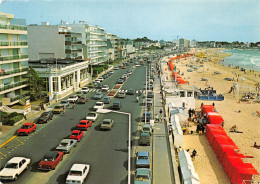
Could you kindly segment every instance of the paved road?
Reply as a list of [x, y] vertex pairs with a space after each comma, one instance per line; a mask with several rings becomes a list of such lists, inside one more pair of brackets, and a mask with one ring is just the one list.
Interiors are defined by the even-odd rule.
[[[128, 127], [128, 117], [125, 115], [121, 115], [113, 113], [102, 115], [100, 114], [97, 120], [94, 124], [85, 134], [84, 138], [70, 154], [65, 156], [63, 160], [58, 166], [55, 171], [45, 172], [39, 172], [37, 166], [39, 161], [47, 151], [54, 150], [60, 141], [71, 133], [72, 128], [76, 126], [80, 119], [84, 118], [94, 105], [96, 101], [90, 100], [86, 105], [78, 105], [73, 109], [68, 109], [65, 116], [56, 116], [50, 123], [43, 125], [38, 125], [36, 133], [33, 134], [27, 137], [20, 137], [12, 142], [11, 147], [1, 150], [3, 152], [7, 155], [7, 159], [1, 160], [1, 165], [14, 156], [22, 156], [31, 158], [32, 164], [29, 170], [31, 172], [25, 172], [19, 177], [17, 182], [10, 182], [13, 183], [49, 183], [53, 184], [58, 183], [64, 183], [67, 173], [74, 162], [87, 163], [91, 165], [91, 170], [87, 179], [87, 183], [100, 183], [104, 184], [119, 183], [126, 183], [127, 179], [127, 149]], [[133, 136], [138, 135], [139, 133], [137, 127], [141, 110], [141, 106], [135, 101], [135, 96], [128, 96], [124, 99], [113, 99], [113, 101], [122, 101], [122, 107], [120, 111], [129, 112], [132, 114]], [[137, 67], [126, 82], [122, 89], [130, 89], [128, 88], [141, 89], [144, 87], [145, 79], [145, 67]], [[108, 84], [110, 88], [113, 87], [117, 80], [121, 75], [131, 68], [131, 65], [124, 69], [117, 70], [112, 76], [105, 80], [104, 84]], [[111, 118], [115, 120], [115, 125], [111, 131], [100, 131], [98, 126], [104, 118]], [[95, 95], [91, 91], [88, 95], [89, 99]]]

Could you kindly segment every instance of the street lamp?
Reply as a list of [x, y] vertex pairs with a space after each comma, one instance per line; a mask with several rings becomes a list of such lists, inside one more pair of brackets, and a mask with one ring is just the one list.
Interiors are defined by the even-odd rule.
[[95, 112], [99, 113], [108, 113], [112, 112], [122, 114], [128, 115], [129, 117], [129, 128], [128, 132], [129, 130], [128, 137], [128, 184], [131, 184], [131, 113], [124, 112], [111, 110], [107, 109], [96, 109], [98, 110]]

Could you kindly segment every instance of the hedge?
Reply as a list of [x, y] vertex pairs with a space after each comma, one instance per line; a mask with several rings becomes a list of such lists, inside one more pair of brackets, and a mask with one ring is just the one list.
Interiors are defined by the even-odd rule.
[[23, 115], [18, 115], [13, 117], [9, 120], [8, 124], [10, 124], [12, 126], [17, 122], [23, 119]]

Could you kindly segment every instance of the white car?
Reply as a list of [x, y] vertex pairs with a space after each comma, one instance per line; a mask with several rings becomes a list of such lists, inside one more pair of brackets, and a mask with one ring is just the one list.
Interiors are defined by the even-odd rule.
[[66, 184], [83, 184], [84, 181], [88, 174], [90, 169], [90, 165], [84, 164], [73, 164], [73, 166], [72, 166], [66, 179]]
[[119, 70], [119, 67], [115, 67], [112, 69], [116, 70]]
[[104, 103], [102, 102], [96, 102], [95, 106], [92, 108], [95, 110], [99, 109], [103, 109], [104, 107]]
[[89, 88], [87, 87], [82, 87], [81, 91], [84, 93], [88, 93], [89, 92]]
[[102, 89], [100, 90], [103, 91], [108, 91], [109, 90], [109, 86], [107, 85], [103, 85]]
[[3, 169], [0, 172], [0, 179], [3, 180], [17, 180], [18, 177], [24, 170], [28, 169], [28, 165], [29, 165], [31, 160], [29, 158], [19, 157], [14, 157], [8, 161], [5, 165]]
[[98, 79], [102, 82], [105, 80], [103, 79], [105, 78], [101, 77]]
[[76, 102], [78, 100], [78, 96], [77, 95], [74, 95], [70, 96], [67, 100], [70, 102]]
[[100, 79], [96, 79], [95, 82], [97, 83], [101, 83], [101, 80]]
[[91, 112], [87, 114], [89, 115], [86, 116], [86, 120], [89, 120], [93, 122], [97, 119], [97, 113], [95, 112]]

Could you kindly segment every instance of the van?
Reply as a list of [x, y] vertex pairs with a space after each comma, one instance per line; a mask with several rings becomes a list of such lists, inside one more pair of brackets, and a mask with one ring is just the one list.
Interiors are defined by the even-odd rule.
[[151, 137], [149, 133], [145, 132], [144, 132], [140, 134], [139, 144], [142, 145], [148, 145], [149, 146], [150, 145], [150, 141]]

